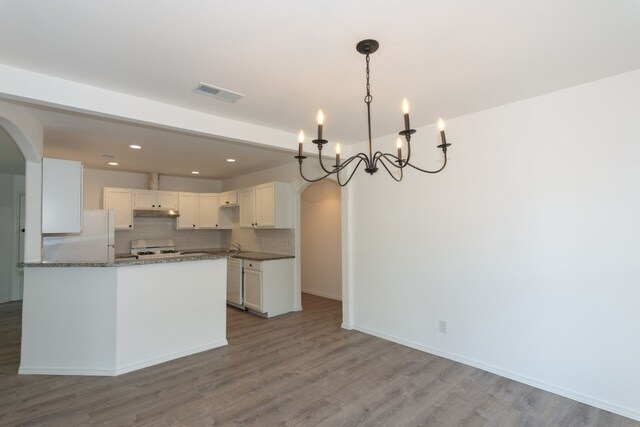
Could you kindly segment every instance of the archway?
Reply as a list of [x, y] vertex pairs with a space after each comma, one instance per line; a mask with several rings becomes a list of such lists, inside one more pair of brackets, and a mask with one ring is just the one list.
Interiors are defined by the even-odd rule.
[[341, 187], [334, 180], [324, 180], [305, 187], [300, 196], [300, 246], [301, 292], [337, 300], [342, 300], [342, 214]]
[[25, 176], [26, 162], [21, 150], [8, 132], [0, 125], [0, 216], [2, 220], [0, 224], [0, 303], [5, 303], [22, 299], [23, 276], [21, 268], [17, 267], [18, 262], [23, 261], [24, 247], [24, 212]]

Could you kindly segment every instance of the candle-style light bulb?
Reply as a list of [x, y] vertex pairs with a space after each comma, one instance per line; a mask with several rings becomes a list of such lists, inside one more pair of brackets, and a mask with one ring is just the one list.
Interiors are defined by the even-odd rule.
[[440, 132], [441, 139], [442, 143], [445, 147], [442, 148], [445, 149], [446, 149], [446, 144], [447, 144], [446, 140], [445, 129], [445, 124], [441, 117], [438, 120], [438, 125]]
[[409, 103], [407, 99], [403, 97], [402, 110], [403, 108], [405, 126], [405, 130], [408, 131], [410, 130], [409, 109]]
[[401, 138], [397, 138], [396, 144], [397, 150], [397, 154], [398, 160], [402, 160], [402, 142]]
[[409, 106], [409, 102], [408, 102], [407, 98], [403, 98], [402, 109], [404, 114], [409, 114], [409, 110], [410, 110]]
[[299, 135], [298, 133], [299, 148], [298, 155], [301, 156], [302, 156], [303, 150], [303, 144], [305, 136], [303, 130], [300, 130]]
[[336, 157], [336, 165], [334, 166], [339, 167], [340, 165], [340, 159], [341, 147], [339, 143], [336, 143], [335, 147]]
[[318, 140], [322, 140], [323, 138], [323, 130], [324, 118], [324, 114], [322, 110], [319, 110], [317, 114], [318, 132]]
[[338, 154], [338, 156], [341, 152], [341, 147], [339, 143], [336, 143], [335, 150], [336, 154]]

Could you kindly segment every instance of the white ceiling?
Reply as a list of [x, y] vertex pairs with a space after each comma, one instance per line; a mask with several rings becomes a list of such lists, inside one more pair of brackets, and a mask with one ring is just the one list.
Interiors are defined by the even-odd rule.
[[[640, 2], [636, 0], [549, 0], [381, 1], [365, 0], [309, 2], [286, 0], [268, 2], [255, 0], [220, 2], [189, 0], [139, 0], [132, 2], [63, 0], [50, 2], [0, 1], [0, 63], [242, 121], [295, 133], [300, 127], [312, 135], [316, 110], [323, 107], [326, 115], [325, 137], [347, 143], [363, 141], [366, 137], [364, 94], [364, 58], [354, 50], [357, 41], [375, 37], [382, 45], [371, 61], [373, 137], [393, 133], [402, 127], [400, 104], [403, 95], [411, 100], [413, 127], [433, 123], [438, 116], [453, 117], [640, 68]], [[117, 127], [112, 134], [88, 119], [47, 114], [45, 150], [81, 150], [85, 140], [93, 135], [101, 148], [116, 135], [127, 140], [127, 127]], [[245, 98], [233, 105], [192, 93], [195, 86], [202, 81], [245, 94]], [[164, 141], [157, 146], [169, 156], [175, 155], [181, 144], [219, 144], [208, 139], [195, 142], [185, 135], [152, 133]], [[146, 167], [164, 173], [165, 162], [153, 164], [150, 157]], [[186, 164], [199, 159], [188, 150], [181, 151]]]

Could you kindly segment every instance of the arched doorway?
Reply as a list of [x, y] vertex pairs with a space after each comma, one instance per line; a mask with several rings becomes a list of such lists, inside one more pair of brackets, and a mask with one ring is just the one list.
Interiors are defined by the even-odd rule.
[[5, 303], [22, 299], [23, 278], [23, 270], [15, 265], [23, 259], [24, 250], [25, 176], [26, 162], [22, 152], [15, 141], [5, 128], [0, 125], [0, 216], [2, 220], [0, 224], [0, 303]]
[[301, 247], [300, 251], [301, 263], [301, 291], [304, 293], [342, 301], [342, 223], [341, 188], [334, 180], [323, 180], [306, 187], [300, 196], [300, 213]]

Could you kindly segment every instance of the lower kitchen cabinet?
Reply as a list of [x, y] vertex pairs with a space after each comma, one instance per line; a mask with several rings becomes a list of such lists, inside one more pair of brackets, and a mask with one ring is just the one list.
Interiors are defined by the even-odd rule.
[[294, 297], [294, 258], [263, 261], [244, 260], [244, 303], [247, 308], [268, 317], [272, 317], [293, 311]]

